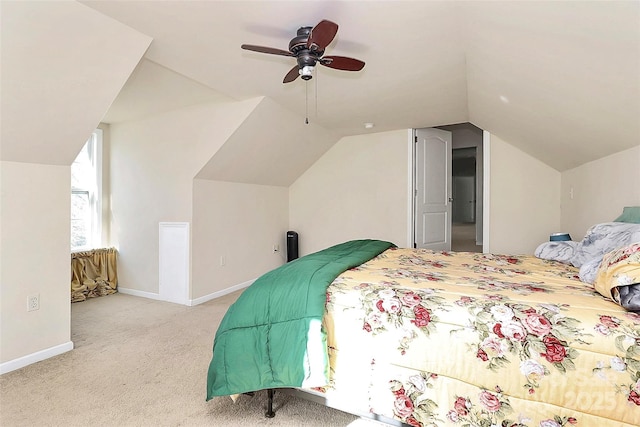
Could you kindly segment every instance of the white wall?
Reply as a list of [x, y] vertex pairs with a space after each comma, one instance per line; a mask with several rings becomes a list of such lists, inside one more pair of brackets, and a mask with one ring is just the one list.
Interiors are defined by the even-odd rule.
[[[70, 334], [70, 167], [2, 161], [0, 165], [1, 204], [2, 208], [0, 248], [0, 362], [4, 363], [39, 352], [49, 352], [49, 356], [71, 349]], [[40, 310], [27, 312], [27, 297], [39, 293]]]
[[[120, 90], [151, 42], [150, 38], [75, 1], [44, 2], [15, 2], [3, 2], [0, 27], [2, 42], [1, 104], [2, 114], [1, 140], [2, 180], [1, 298], [0, 371], [10, 370], [71, 349], [70, 334], [70, 165]], [[26, 313], [27, 295], [40, 293], [40, 310]]]
[[112, 242], [119, 252], [118, 265], [119, 287], [144, 292], [157, 294], [159, 290], [158, 237], [158, 223], [164, 221], [192, 222], [193, 180], [197, 173], [237, 128], [257, 104], [258, 98], [247, 101], [225, 104], [203, 104], [152, 116], [142, 120], [120, 123], [111, 125], [111, 232]]
[[301, 176], [289, 189], [290, 228], [300, 234], [300, 256], [349, 239], [370, 238], [390, 241], [400, 246], [406, 246], [408, 227], [408, 177], [409, 159], [407, 130], [344, 137]]
[[489, 252], [498, 253], [532, 254], [537, 246], [548, 239], [550, 233], [560, 231], [560, 172], [550, 167], [492, 134], [490, 148], [490, 225]]
[[[561, 184], [562, 192], [561, 196], [562, 230], [570, 233], [574, 240], [581, 240], [589, 227], [598, 223], [611, 221], [619, 216], [625, 206], [640, 206], [640, 145], [632, 148], [577, 167], [563, 172], [561, 178]], [[573, 188], [573, 198], [571, 195]]]
[[76, 1], [3, 1], [0, 27], [2, 43], [1, 103], [2, 109], [2, 160], [45, 164], [70, 165], [104, 115], [151, 42], [151, 38]]
[[[343, 138], [290, 187], [290, 228], [300, 233], [301, 254], [305, 254], [342, 241], [354, 238], [377, 238], [391, 241], [405, 247], [408, 228], [408, 151], [406, 130]], [[550, 233], [558, 231], [560, 224], [560, 173], [492, 134], [490, 168], [490, 251], [498, 253], [516, 253], [531, 254], [540, 243], [548, 239]]]
[[[249, 281], [286, 262], [286, 249], [285, 240], [288, 223], [288, 187], [283, 187], [258, 185], [194, 179], [193, 198], [192, 258], [192, 282], [191, 299], [198, 299]], [[273, 252], [273, 245], [278, 245], [280, 249], [278, 253]], [[221, 266], [221, 257], [225, 259]]]

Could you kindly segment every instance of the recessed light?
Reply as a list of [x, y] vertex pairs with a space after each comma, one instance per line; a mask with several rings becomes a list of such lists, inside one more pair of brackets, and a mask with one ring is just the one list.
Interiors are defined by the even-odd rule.
[[369, 123], [364, 123], [364, 127], [367, 129], [370, 129], [374, 127], [374, 123], [368, 122]]

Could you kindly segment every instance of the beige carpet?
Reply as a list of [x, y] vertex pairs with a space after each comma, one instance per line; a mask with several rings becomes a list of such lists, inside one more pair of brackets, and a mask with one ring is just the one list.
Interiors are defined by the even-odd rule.
[[234, 404], [229, 398], [217, 398], [205, 403], [206, 374], [215, 332], [227, 308], [239, 296], [237, 292], [195, 307], [189, 307], [121, 294], [110, 295], [72, 304], [72, 339], [75, 350], [0, 376], [0, 423], [3, 427], [36, 426], [341, 426], [357, 427], [382, 425], [374, 421], [367, 420], [311, 402], [277, 392], [274, 402], [276, 418], [265, 419], [266, 393], [261, 392], [252, 397], [244, 395]]
[[451, 231], [451, 248], [453, 251], [482, 252], [482, 245], [476, 245], [476, 223], [453, 223]]

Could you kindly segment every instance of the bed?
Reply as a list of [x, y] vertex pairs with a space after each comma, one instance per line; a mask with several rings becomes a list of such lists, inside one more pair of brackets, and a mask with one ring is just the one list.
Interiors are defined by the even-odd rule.
[[[396, 247], [388, 242], [363, 240], [347, 242], [307, 256], [266, 274], [244, 292], [228, 312], [217, 333], [207, 381], [207, 399], [265, 389], [292, 388], [345, 411], [414, 426], [640, 426], [640, 315], [603, 296], [592, 284], [580, 281], [580, 268], [569, 263], [533, 256], [443, 252]], [[640, 244], [633, 242], [600, 261], [607, 266], [595, 276], [633, 286], [628, 277], [640, 277]]]

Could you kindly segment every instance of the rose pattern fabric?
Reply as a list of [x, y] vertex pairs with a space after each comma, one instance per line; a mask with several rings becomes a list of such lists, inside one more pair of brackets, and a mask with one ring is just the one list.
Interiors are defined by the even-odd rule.
[[[434, 388], [438, 379], [438, 375], [428, 372], [423, 372], [418, 375], [411, 375], [408, 380], [398, 379], [393, 379], [389, 381], [394, 407], [393, 411], [396, 418], [408, 425], [418, 427], [451, 424], [465, 426], [491, 427], [498, 426], [521, 427], [532, 426], [529, 419], [521, 415], [515, 416], [509, 398], [503, 393], [501, 388], [497, 386], [492, 390], [482, 389], [474, 396], [454, 396], [452, 407], [447, 410], [445, 418], [446, 422], [438, 417], [438, 404], [434, 401], [424, 397], [424, 391], [428, 388]], [[545, 418], [539, 422], [539, 427], [558, 427], [578, 424], [578, 419], [574, 417], [551, 414], [549, 418]]]
[[[408, 249], [394, 249], [338, 277], [327, 290], [327, 312], [329, 317], [345, 317], [352, 334], [333, 344], [337, 360], [352, 344], [354, 359], [359, 352], [375, 352], [368, 394], [369, 407], [363, 410], [382, 414], [414, 426], [501, 426], [640, 425], [640, 315], [630, 313], [598, 294], [591, 285], [579, 281], [577, 268], [557, 262], [521, 255], [516, 256], [444, 252]], [[358, 362], [338, 364], [335, 376], [348, 376]], [[397, 368], [411, 371], [405, 377], [389, 371]], [[339, 393], [339, 379], [335, 391]]]
[[474, 347], [477, 358], [487, 363], [487, 368], [497, 371], [511, 362], [509, 354], [515, 355], [520, 361], [520, 370], [525, 380], [524, 387], [528, 389], [529, 394], [533, 394], [539, 386], [541, 380], [549, 375], [549, 368], [554, 368], [562, 373], [576, 368], [573, 361], [578, 355], [578, 351], [571, 347], [571, 343], [576, 342], [586, 343], [587, 334], [583, 333], [579, 327], [579, 321], [563, 314], [566, 307], [548, 304], [536, 308], [522, 304], [490, 301], [470, 301], [467, 305], [475, 320], [469, 325], [478, 333], [479, 341]]
[[431, 425], [437, 425], [443, 421], [436, 417], [434, 409], [438, 406], [434, 400], [421, 398], [426, 389], [432, 386], [430, 382], [437, 378], [437, 375], [425, 372], [411, 376], [407, 382], [392, 380], [389, 382], [394, 401], [394, 413], [397, 419], [411, 426], [417, 427]]
[[605, 360], [600, 361], [594, 369], [594, 373], [598, 374], [601, 379], [606, 380], [605, 371], [609, 370], [619, 372], [624, 372], [629, 374], [629, 381], [625, 383], [620, 383], [615, 385], [616, 392], [623, 394], [629, 402], [640, 407], [640, 361], [637, 359], [640, 355], [640, 315], [633, 313], [627, 313], [623, 318], [613, 317], [609, 315], [599, 315], [600, 324], [599, 322], [594, 329], [600, 334], [607, 336], [614, 337], [616, 347], [619, 352], [616, 356], [610, 358], [608, 362]]
[[370, 284], [362, 290], [362, 302], [365, 315], [363, 319], [363, 330], [374, 334], [383, 333], [391, 328], [400, 329], [406, 332], [398, 344], [398, 349], [403, 355], [407, 350], [411, 342], [417, 336], [416, 331], [407, 328], [408, 324], [412, 324], [423, 334], [428, 335], [438, 321], [438, 317], [432, 312], [437, 308], [444, 310], [444, 300], [437, 295], [437, 290], [412, 290], [406, 291], [393, 288], [393, 281], [381, 286]]

